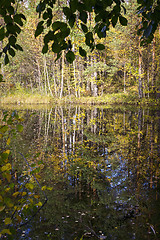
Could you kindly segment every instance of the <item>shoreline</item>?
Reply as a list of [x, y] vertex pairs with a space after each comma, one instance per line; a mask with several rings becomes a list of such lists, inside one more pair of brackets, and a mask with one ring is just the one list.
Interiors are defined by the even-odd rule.
[[132, 93], [120, 93], [104, 94], [103, 96], [91, 97], [83, 97], [77, 98], [73, 96], [67, 96], [60, 99], [51, 97], [52, 96], [46, 95], [48, 96], [37, 94], [38, 93], [32, 94], [22, 93], [8, 94], [10, 95], [0, 97], [0, 106], [7, 106], [15, 105], [13, 106], [34, 105], [36, 106], [41, 105], [52, 105], [56, 104], [61, 105], [61, 104], [66, 105], [64, 104], [83, 105], [101, 105], [99, 106], [106, 105], [135, 105], [133, 106], [142, 105], [158, 105], [159, 103], [159, 99], [139, 99], [136, 93], [130, 92]]

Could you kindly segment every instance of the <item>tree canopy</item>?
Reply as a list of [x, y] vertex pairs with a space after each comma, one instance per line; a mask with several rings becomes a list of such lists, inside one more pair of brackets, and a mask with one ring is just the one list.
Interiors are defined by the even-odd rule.
[[[80, 0], [61, 1], [57, 0], [41, 0], [37, 5], [36, 9], [38, 21], [37, 27], [35, 33], [35, 38], [42, 34], [43, 38], [43, 43], [42, 54], [47, 53], [50, 48], [53, 52], [57, 54], [57, 60], [61, 55], [64, 49], [66, 53], [66, 58], [69, 63], [73, 62], [75, 58], [70, 33], [76, 24], [80, 30], [84, 33], [85, 39], [85, 44], [89, 47], [92, 52], [95, 49], [102, 50], [105, 48], [103, 44], [96, 44], [96, 38], [105, 38], [107, 33], [111, 26], [115, 27], [118, 21], [123, 26], [127, 26], [127, 18], [125, 17], [126, 11], [125, 5], [126, 1], [122, 0]], [[28, 1], [18, 0], [20, 1], [12, 0], [1, 0], [0, 5], [0, 41], [4, 41], [5, 43], [0, 53], [0, 57], [4, 57], [5, 64], [9, 64], [9, 56], [14, 57], [17, 50], [23, 51], [23, 48], [17, 42], [17, 38], [23, 27], [24, 22], [26, 19], [26, 14], [20, 6], [22, 1], [27, 7]], [[141, 44], [147, 43], [152, 41], [154, 32], [157, 28], [160, 21], [160, 0], [137, 0], [138, 5], [137, 12], [139, 16], [139, 21], [137, 24], [137, 34], [141, 36]], [[58, 21], [54, 19], [53, 10], [57, 6], [61, 6], [63, 13]], [[86, 57], [86, 51], [79, 45], [79, 52], [82, 57]], [[88, 20], [92, 20], [93, 24], [91, 25], [87, 24]]]

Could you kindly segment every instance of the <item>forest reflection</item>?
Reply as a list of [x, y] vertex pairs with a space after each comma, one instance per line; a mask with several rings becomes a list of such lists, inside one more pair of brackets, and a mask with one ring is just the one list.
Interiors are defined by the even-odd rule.
[[[89, 107], [87, 108], [79, 106], [74, 107], [70, 106], [66, 107], [57, 106], [50, 109], [40, 110], [29, 110], [19, 111], [19, 113], [24, 119], [24, 129], [22, 133], [17, 136], [13, 144], [16, 157], [16, 152], [22, 152], [32, 163], [36, 159], [44, 161], [44, 167], [41, 173], [41, 181], [45, 183], [48, 187], [53, 187], [53, 191], [48, 192], [48, 203], [34, 219], [30, 224], [24, 227], [24, 231], [23, 238], [17, 235], [17, 238], [24, 239], [89, 239], [158, 239], [160, 236], [160, 193], [159, 189], [160, 177], [160, 110], [156, 109], [147, 109], [137, 108], [121, 109], [98, 107]], [[17, 159], [17, 168], [20, 163]]]

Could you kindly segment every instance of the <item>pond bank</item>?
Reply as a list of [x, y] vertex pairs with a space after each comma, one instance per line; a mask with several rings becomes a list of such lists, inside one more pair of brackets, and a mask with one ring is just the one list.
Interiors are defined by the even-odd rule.
[[38, 93], [30, 94], [32, 93], [27, 93], [23, 92], [25, 93], [18, 93], [10, 94], [6, 96], [2, 96], [0, 99], [0, 104], [11, 105], [9, 104], [20, 105], [29, 105], [50, 104], [68, 104], [97, 105], [105, 105], [110, 104], [108, 105], [117, 104], [126, 104], [135, 105], [144, 104], [142, 105], [149, 104], [157, 104], [157, 101], [152, 99], [144, 99], [140, 100], [138, 97], [137, 93], [133, 92], [124, 93], [120, 93], [106, 94], [102, 96], [94, 97], [88, 97], [90, 96], [77, 98], [74, 96], [68, 96], [61, 98], [63, 99], [55, 98], [54, 98], [48, 95], [42, 95]]

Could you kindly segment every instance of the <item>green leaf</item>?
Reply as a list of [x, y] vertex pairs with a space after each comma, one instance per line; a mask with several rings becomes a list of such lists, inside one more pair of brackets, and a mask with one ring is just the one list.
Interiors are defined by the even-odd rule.
[[37, 7], [36, 10], [36, 11], [40, 13], [45, 10], [46, 3], [44, 2], [40, 2]]
[[61, 22], [59, 21], [57, 21], [53, 23], [52, 26], [53, 31], [55, 31], [59, 29], [60, 29], [61, 25]]
[[21, 30], [21, 28], [16, 24], [13, 25], [14, 33], [16, 33], [20, 34]]
[[78, 4], [78, 0], [70, 0], [69, 4], [72, 12], [75, 12], [77, 10]]
[[61, 50], [60, 45], [56, 42], [55, 41], [52, 45], [52, 51], [56, 53], [59, 53]]
[[117, 3], [114, 7], [113, 9], [115, 14], [115, 15], [119, 15], [121, 10], [120, 5]]
[[73, 27], [75, 22], [76, 16], [75, 14], [72, 14], [69, 19], [69, 24], [71, 28]]
[[44, 43], [46, 44], [50, 43], [48, 42], [54, 39], [54, 33], [51, 31], [49, 31], [44, 37]]
[[3, 82], [3, 76], [4, 75], [0, 74], [0, 82]]
[[40, 21], [37, 26], [37, 28], [39, 28], [43, 25], [44, 21]]
[[93, 33], [92, 32], [88, 32], [85, 36], [86, 37], [85, 41], [86, 45], [87, 45], [92, 48], [93, 46], [94, 39], [93, 38]]
[[7, 9], [10, 14], [13, 15], [14, 13], [14, 8], [11, 6], [10, 5]]
[[106, 47], [102, 44], [97, 44], [96, 47], [97, 50], [104, 50], [105, 48]]
[[12, 23], [13, 21], [13, 20], [10, 15], [5, 15], [4, 18], [5, 23]]
[[5, 208], [5, 206], [0, 206], [0, 212], [4, 210]]
[[116, 15], [114, 15], [111, 20], [113, 27], [115, 27], [117, 23], [118, 19], [118, 16]]
[[41, 26], [40, 27], [36, 29], [35, 34], [35, 38], [41, 34], [43, 32], [44, 28], [45, 27]]
[[14, 25], [12, 23], [8, 23], [6, 26], [7, 31], [6, 35], [7, 33], [9, 34], [12, 33], [10, 34], [15, 34], [15, 32]]
[[72, 13], [71, 9], [67, 7], [63, 7], [63, 12], [68, 19], [69, 19], [72, 14]]
[[21, 15], [20, 14], [16, 14], [15, 16], [14, 14], [14, 21], [20, 25], [21, 26], [23, 26], [23, 23], [21, 19]]
[[87, 54], [85, 50], [81, 47], [79, 47], [79, 52], [82, 57], [86, 57]]
[[52, 18], [53, 17], [52, 10], [54, 8], [47, 8], [47, 11], [49, 15], [49, 18]]
[[46, 44], [43, 46], [42, 53], [44, 54], [48, 52], [48, 44]]
[[26, 22], [26, 18], [25, 15], [21, 13], [22, 14], [19, 14], [21, 18], [25, 20]]
[[10, 47], [9, 52], [9, 53], [13, 58], [15, 56], [15, 52], [12, 47], [11, 49]]
[[49, 16], [48, 12], [44, 12], [43, 17], [44, 21], [45, 20], [49, 18]]
[[126, 18], [120, 15], [119, 18], [120, 24], [123, 26], [127, 26], [127, 22], [128, 22]]
[[6, 226], [7, 225], [12, 223], [12, 222], [11, 218], [5, 218], [4, 222]]
[[5, 35], [5, 31], [4, 27], [1, 27], [0, 30], [0, 41], [2, 41], [4, 39]]
[[69, 28], [66, 28], [62, 29], [61, 35], [63, 38], [64, 40], [70, 33], [70, 29]]
[[17, 40], [16, 37], [12, 35], [9, 39], [9, 44], [13, 46], [13, 44], [14, 46]]
[[67, 61], [70, 63], [72, 63], [75, 59], [75, 55], [71, 50], [67, 52], [66, 57]]
[[80, 12], [80, 17], [79, 15], [80, 20], [84, 22], [86, 24], [87, 23], [87, 19], [88, 17], [86, 12], [85, 11], [81, 11], [83, 12]]
[[4, 63], [6, 66], [9, 62], [9, 59], [7, 54], [5, 54]]
[[18, 44], [17, 44], [14, 46], [17, 50], [22, 51], [23, 51], [23, 48]]
[[20, 132], [24, 131], [23, 130], [23, 126], [20, 124], [19, 123], [16, 127], [16, 129]]
[[49, 18], [47, 21], [47, 27], [51, 26], [52, 22], [51, 18], [50, 20]]
[[88, 29], [86, 25], [82, 23], [81, 22], [81, 27], [84, 33], [87, 33], [88, 31]]

